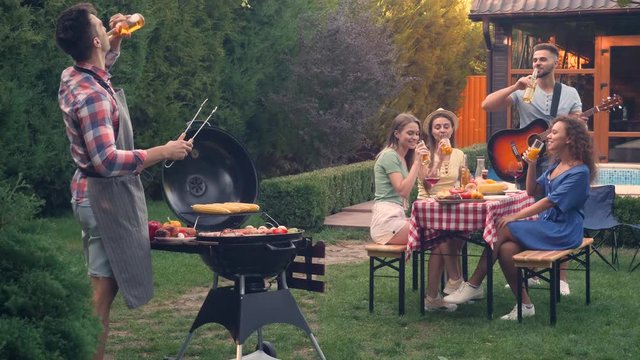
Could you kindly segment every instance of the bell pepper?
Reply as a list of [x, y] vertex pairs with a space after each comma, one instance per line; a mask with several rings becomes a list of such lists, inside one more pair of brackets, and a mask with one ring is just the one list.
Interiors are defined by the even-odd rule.
[[183, 225], [180, 221], [176, 220], [172, 220], [169, 218], [168, 217], [168, 221], [161, 225], [166, 226], [172, 226], [178, 228], [183, 227]]

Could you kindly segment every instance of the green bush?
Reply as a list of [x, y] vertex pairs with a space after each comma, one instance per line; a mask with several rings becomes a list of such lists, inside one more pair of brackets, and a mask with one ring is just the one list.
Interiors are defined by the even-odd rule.
[[0, 229], [5, 226], [14, 223], [20, 223], [32, 219], [38, 212], [43, 204], [42, 200], [38, 198], [33, 194], [28, 192], [30, 188], [24, 181], [20, 175], [15, 185], [6, 179], [0, 180]]
[[33, 195], [23, 192], [27, 187], [21, 180], [15, 185], [0, 181], [0, 211], [2, 223], [0, 227], [0, 324], [0, 359], [88, 359], [92, 357], [101, 328], [99, 321], [92, 314], [90, 289], [85, 277], [78, 271], [70, 271], [69, 266], [55, 255], [57, 250], [50, 246], [46, 235], [35, 235], [34, 230], [34, 222], [30, 221], [42, 205], [42, 201]]
[[[323, 223], [326, 216], [340, 211], [345, 207], [367, 201], [372, 200], [374, 196], [374, 177], [373, 170], [374, 160], [362, 162], [290, 176], [272, 178], [262, 181], [260, 186], [261, 198], [261, 205], [266, 212], [275, 217], [277, 221], [290, 226], [300, 227], [311, 230], [319, 228]], [[475, 169], [477, 156], [485, 156], [487, 165], [486, 144], [477, 144], [461, 149], [468, 157], [468, 163], [473, 173]], [[410, 196], [410, 203], [416, 199], [418, 190], [414, 188]]]
[[325, 216], [339, 211], [344, 207], [370, 200], [372, 199], [374, 194], [373, 175], [373, 160], [331, 168], [295, 175], [263, 180], [260, 185], [260, 201], [264, 210], [280, 222], [286, 225], [300, 227], [307, 229], [318, 229], [323, 223]]

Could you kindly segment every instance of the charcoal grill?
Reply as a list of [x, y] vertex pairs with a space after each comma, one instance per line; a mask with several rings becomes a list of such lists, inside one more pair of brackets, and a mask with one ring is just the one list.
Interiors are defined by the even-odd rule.
[[[262, 339], [262, 326], [274, 323], [286, 323], [296, 326], [306, 332], [320, 358], [325, 359], [319, 345], [295, 301], [287, 285], [285, 271], [300, 250], [311, 246], [311, 241], [302, 232], [283, 234], [273, 234], [257, 236], [197, 236], [195, 240], [152, 241], [151, 249], [176, 252], [198, 254], [214, 273], [213, 285], [201, 307], [177, 355], [166, 359], [182, 359], [197, 328], [208, 323], [222, 324], [230, 333], [237, 346], [236, 359], [276, 359], [274, 346]], [[164, 167], [162, 172], [163, 192], [166, 202], [179, 219], [198, 230], [213, 231], [240, 226], [251, 214], [225, 215], [221, 216], [196, 214], [191, 211], [190, 206], [195, 203], [256, 202], [258, 190], [256, 168], [244, 146], [228, 132], [213, 126], [205, 126], [194, 142], [193, 153], [184, 160], [175, 162], [171, 167]], [[257, 351], [242, 357], [243, 342], [254, 332], [258, 334]], [[233, 286], [218, 287], [218, 276], [233, 280]], [[274, 279], [277, 283], [277, 289], [271, 290], [265, 286], [265, 279]], [[187, 139], [195, 133], [193, 129], [187, 133]]]

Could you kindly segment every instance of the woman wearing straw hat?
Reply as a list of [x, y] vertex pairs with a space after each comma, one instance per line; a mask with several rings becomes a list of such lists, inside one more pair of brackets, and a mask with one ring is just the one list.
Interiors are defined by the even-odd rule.
[[[455, 186], [459, 176], [459, 170], [464, 161], [464, 153], [455, 147], [455, 132], [458, 127], [459, 119], [453, 112], [440, 108], [428, 115], [424, 120], [423, 129], [425, 136], [425, 143], [431, 154], [430, 165], [425, 170], [418, 182], [418, 199], [424, 199], [439, 191], [451, 189]], [[442, 239], [446, 244], [446, 251], [449, 256], [445, 256], [445, 266], [448, 278], [447, 284], [443, 292], [448, 295], [454, 292], [462, 285], [460, 251], [462, 244], [462, 240], [452, 238]], [[428, 176], [436, 173], [440, 176], [438, 182], [432, 186], [424, 179]]]

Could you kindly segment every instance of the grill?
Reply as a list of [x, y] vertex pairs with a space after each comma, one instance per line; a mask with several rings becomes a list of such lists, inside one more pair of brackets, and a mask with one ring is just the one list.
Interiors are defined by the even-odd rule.
[[[214, 282], [191, 327], [177, 355], [165, 359], [182, 359], [197, 328], [207, 323], [217, 323], [223, 325], [230, 333], [237, 346], [236, 359], [275, 359], [275, 347], [262, 339], [262, 326], [274, 323], [286, 323], [296, 326], [307, 333], [319, 357], [325, 359], [324, 355], [287, 286], [286, 271], [298, 253], [311, 247], [311, 239], [305, 238], [303, 232], [283, 234], [273, 234], [257, 236], [223, 236], [215, 237], [198, 235], [195, 240], [152, 241], [151, 249], [185, 253], [198, 254], [214, 273]], [[192, 154], [184, 160], [164, 167], [162, 172], [163, 194], [170, 208], [180, 220], [200, 231], [212, 231], [239, 227], [252, 214], [216, 215], [200, 215], [192, 212], [190, 206], [195, 203], [256, 202], [258, 191], [257, 173], [254, 164], [244, 146], [228, 132], [213, 126], [205, 126], [194, 142]], [[257, 332], [259, 342], [254, 353], [242, 356], [243, 343], [253, 332]], [[218, 287], [218, 276], [233, 280], [233, 286]], [[265, 279], [276, 279], [278, 288], [270, 291], [265, 285]], [[195, 130], [187, 132], [187, 139], [195, 134]]]

